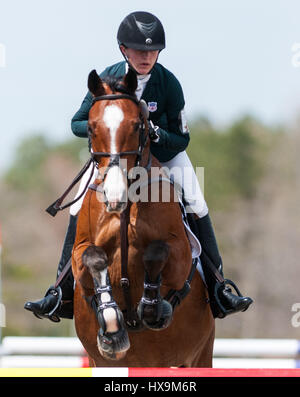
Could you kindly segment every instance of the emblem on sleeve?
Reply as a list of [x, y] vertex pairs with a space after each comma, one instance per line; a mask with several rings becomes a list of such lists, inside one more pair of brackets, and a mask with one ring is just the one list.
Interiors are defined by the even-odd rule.
[[157, 109], [157, 102], [148, 102], [148, 110], [151, 112], [155, 112]]

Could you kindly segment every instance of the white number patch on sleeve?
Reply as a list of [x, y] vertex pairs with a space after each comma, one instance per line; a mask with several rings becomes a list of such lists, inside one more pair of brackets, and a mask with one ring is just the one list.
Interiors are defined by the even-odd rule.
[[179, 114], [179, 127], [182, 134], [189, 134], [189, 129], [187, 123], [185, 112], [185, 111], [183, 108]]

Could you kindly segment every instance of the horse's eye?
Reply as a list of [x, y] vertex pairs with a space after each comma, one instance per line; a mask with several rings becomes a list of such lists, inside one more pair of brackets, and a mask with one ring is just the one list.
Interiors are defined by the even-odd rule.
[[87, 128], [88, 136], [93, 136], [94, 134], [93, 135], [93, 130], [91, 126], [89, 124]]

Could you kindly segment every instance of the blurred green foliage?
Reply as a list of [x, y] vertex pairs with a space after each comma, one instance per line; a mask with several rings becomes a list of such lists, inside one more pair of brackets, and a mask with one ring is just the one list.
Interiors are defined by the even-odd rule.
[[255, 195], [257, 185], [264, 171], [264, 161], [266, 153], [270, 148], [271, 134], [275, 137], [276, 133], [263, 125], [253, 118], [246, 116], [236, 121], [228, 127], [218, 128], [214, 126], [205, 118], [198, 118], [191, 126], [191, 141], [187, 151], [190, 157], [194, 167], [204, 167], [204, 194], [209, 206], [218, 209], [230, 205], [233, 198], [238, 197], [245, 199], [249, 199]]
[[88, 152], [87, 145], [87, 141], [82, 139], [71, 139], [61, 143], [52, 143], [42, 134], [40, 135], [34, 135], [27, 137], [17, 146], [14, 162], [4, 176], [5, 182], [9, 184], [12, 188], [23, 191], [35, 190], [38, 191], [46, 191], [48, 186], [44, 174], [44, 165], [49, 156], [56, 154], [63, 156], [66, 156], [77, 163], [81, 162]]
[[14, 163], [7, 172], [4, 177], [6, 182], [13, 187], [22, 190], [26, 190], [44, 185], [41, 173], [40, 168], [49, 153], [49, 145], [43, 135], [34, 135], [21, 141], [16, 149]]

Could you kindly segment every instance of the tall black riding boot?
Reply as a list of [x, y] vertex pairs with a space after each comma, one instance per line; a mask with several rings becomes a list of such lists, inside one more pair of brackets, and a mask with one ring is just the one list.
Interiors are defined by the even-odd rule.
[[[48, 318], [52, 321], [56, 322], [60, 321], [60, 317], [71, 319], [73, 318], [73, 306], [74, 284], [74, 279], [71, 267], [70, 267], [60, 283], [59, 286], [52, 286], [47, 290], [43, 299], [34, 302], [26, 301], [24, 308], [33, 312], [36, 317], [41, 318]], [[76, 234], [77, 216], [70, 215], [69, 225], [66, 234], [60, 260], [58, 265], [57, 278], [58, 278], [65, 267], [71, 259], [71, 256]]]
[[[248, 308], [253, 301], [248, 297], [243, 297], [242, 295], [234, 283], [230, 280], [223, 278], [223, 274], [222, 261], [219, 252], [212, 224], [208, 213], [206, 216], [194, 220], [195, 233], [198, 238], [202, 248], [202, 252], [200, 256], [209, 296], [211, 309], [214, 317], [217, 318], [223, 318], [230, 314], [237, 312], [244, 311]], [[232, 287], [237, 294], [232, 293]]]

